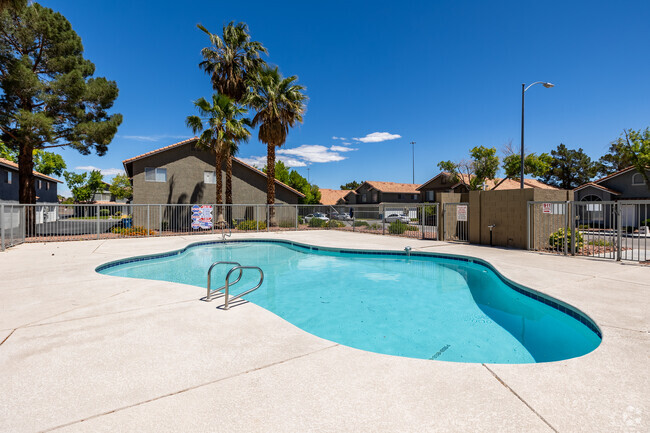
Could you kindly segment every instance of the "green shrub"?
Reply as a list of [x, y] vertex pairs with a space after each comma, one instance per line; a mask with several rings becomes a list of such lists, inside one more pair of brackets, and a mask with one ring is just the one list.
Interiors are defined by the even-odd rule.
[[354, 222], [354, 226], [356, 227], [367, 226], [365, 227], [369, 226], [368, 221], [358, 220]]
[[264, 221], [248, 220], [244, 220], [237, 224], [236, 228], [243, 231], [250, 230], [257, 230], [259, 226], [259, 230], [266, 230], [266, 222]]
[[[136, 226], [128, 228], [120, 227], [112, 227], [111, 232], [125, 236], [147, 236], [147, 228], [140, 226]], [[149, 230], [148, 233], [151, 236], [155, 235], [154, 230]]]
[[[576, 233], [575, 239], [573, 239], [572, 232], [569, 228], [566, 236], [567, 240], [567, 245], [570, 250], [573, 241], [575, 245], [576, 250], [581, 250], [584, 244], [584, 239], [582, 234], [577, 230]], [[559, 248], [563, 248], [565, 236], [564, 228], [560, 228], [559, 230], [552, 234], [549, 238], [549, 243], [551, 247]]]
[[402, 222], [398, 220], [399, 221], [395, 221], [389, 225], [389, 233], [392, 234], [402, 234], [406, 231], [416, 230], [418, 229], [414, 226], [412, 230], [409, 225]]
[[110, 210], [108, 209], [100, 209], [99, 211], [99, 215], [104, 217], [108, 217], [110, 214]]
[[614, 245], [610, 242], [600, 239], [601, 240], [590, 241], [589, 240], [588, 245], [599, 246], [610, 246]]
[[338, 228], [345, 227], [345, 224], [342, 222], [335, 220], [330, 220], [329, 223], [329, 227], [332, 228]]
[[120, 217], [122, 216], [122, 212], [121, 211], [117, 211], [112, 215], [115, 217]]
[[650, 226], [650, 218], [649, 218], [645, 220], [641, 223], [641, 226]]
[[382, 225], [378, 223], [373, 223], [368, 226], [370, 230], [378, 230], [382, 229]]
[[582, 230], [586, 230], [590, 229], [590, 226], [587, 224], [582, 224], [578, 226], [578, 229]]
[[169, 226], [169, 223], [166, 221], [162, 221], [161, 224], [161, 230], [167, 230]]
[[325, 220], [317, 218], [311, 218], [309, 222], [309, 227], [317, 228], [319, 227], [323, 227], [327, 225], [327, 223]]
[[298, 223], [300, 224], [304, 224], [305, 222], [304, 217], [300, 216], [298, 218]]
[[279, 227], [284, 228], [291, 228], [295, 227], [295, 222], [293, 221], [287, 220], [283, 220], [278, 223]]

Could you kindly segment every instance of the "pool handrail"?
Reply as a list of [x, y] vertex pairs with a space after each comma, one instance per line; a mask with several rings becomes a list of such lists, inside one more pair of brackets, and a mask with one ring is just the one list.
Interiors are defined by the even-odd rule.
[[[220, 291], [226, 287], [225, 285], [217, 289], [211, 290], [211, 273], [213, 269], [216, 265], [225, 264], [229, 264], [236, 265], [231, 270], [238, 266], [241, 266], [241, 264], [237, 262], [231, 261], [217, 261], [212, 264], [209, 269], [207, 273], [207, 294], [205, 299], [206, 303], [212, 301], [211, 295], [215, 292]], [[240, 269], [240, 273], [237, 279], [230, 284], [235, 284], [241, 279], [242, 275], [242, 271]]]
[[[241, 265], [232, 268], [228, 273], [225, 280], [224, 301], [224, 309], [227, 310], [229, 309], [229, 302], [240, 298], [258, 289], [262, 284], [264, 280], [264, 274], [261, 268], [256, 266], [241, 266]], [[259, 271], [260, 275], [260, 279], [257, 285], [254, 287], [231, 298], [229, 298], [229, 286], [237, 282], [241, 277], [243, 269], [255, 269]], [[236, 270], [240, 270], [240, 274], [236, 281], [230, 284], [229, 280], [231, 275]]]

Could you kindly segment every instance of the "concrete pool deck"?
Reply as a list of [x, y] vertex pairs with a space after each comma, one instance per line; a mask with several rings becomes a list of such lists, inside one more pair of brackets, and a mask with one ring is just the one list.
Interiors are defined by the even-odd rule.
[[361, 351], [313, 336], [254, 304], [245, 303], [226, 311], [216, 309], [217, 303], [201, 302], [205, 288], [162, 282], [113, 277], [95, 273], [96, 266], [115, 259], [182, 248], [192, 242], [220, 238], [209, 235], [20, 245], [0, 254], [0, 432], [58, 431], [63, 432], [131, 431], [144, 432], [401, 432], [464, 431], [509, 432], [638, 432], [650, 430], [650, 267], [601, 260], [545, 255], [521, 251], [335, 231], [234, 234], [235, 239], [256, 238], [285, 239], [322, 246], [401, 250], [408, 244], [415, 250], [468, 255], [486, 259], [508, 278], [572, 304], [590, 316], [602, 330], [603, 342], [595, 351], [580, 358], [551, 363], [518, 365], [455, 363], [403, 358]]

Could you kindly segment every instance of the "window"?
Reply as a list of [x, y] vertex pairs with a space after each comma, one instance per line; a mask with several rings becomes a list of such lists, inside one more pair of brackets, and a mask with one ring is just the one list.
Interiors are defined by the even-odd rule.
[[50, 189], [50, 182], [45, 182], [45, 189], [48, 190]]
[[378, 194], [377, 192], [373, 192], [372, 195], [372, 201], [374, 202], [378, 202]]
[[402, 199], [402, 194], [397, 194], [397, 198], [398, 200]]
[[204, 171], [204, 183], [207, 184], [216, 184], [216, 172], [214, 171]]
[[147, 167], [145, 170], [145, 181], [150, 182], [167, 182], [167, 174], [165, 168], [156, 168]]
[[39, 180], [37, 182], [37, 187], [38, 189], [42, 189], [42, 182], [43, 181]]
[[362, 203], [366, 203], [367, 201], [367, 197], [365, 193], [364, 194], [363, 193], [361, 197], [362, 199]]
[[637, 173], [632, 176], [632, 185], [644, 185], [644, 181], [643, 176], [639, 173]]
[[430, 202], [433, 202], [434, 200], [434, 191], [432, 190], [427, 190], [426, 193], [426, 200]]
[[413, 194], [412, 197], [413, 200], [417, 200], [418, 199], [418, 195], [417, 194]]
[[12, 184], [12, 175], [13, 173], [8, 171], [7, 174], [6, 183], [11, 184]]

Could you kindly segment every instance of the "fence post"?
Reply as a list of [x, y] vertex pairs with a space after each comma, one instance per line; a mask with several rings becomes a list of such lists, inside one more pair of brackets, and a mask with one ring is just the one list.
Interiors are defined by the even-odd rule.
[[578, 232], [576, 222], [576, 208], [575, 204], [571, 201], [571, 210], [570, 214], [572, 230], [572, 236], [571, 255], [575, 257], [575, 252], [576, 244], [578, 240]]
[[527, 215], [526, 219], [527, 235], [527, 250], [530, 251], [531, 249], [531, 223], [530, 219], [531, 213], [530, 211], [531, 207], [531, 201], [527, 202]]
[[267, 203], [266, 208], [266, 230], [268, 233], [270, 226], [270, 207], [271, 205]]
[[380, 207], [381, 212], [382, 228], [382, 235], [385, 235], [385, 205], [382, 204]]
[[162, 205], [163, 204], [159, 205], [159, 216], [158, 214], [159, 220], [159, 231], [158, 235], [161, 236], [162, 236], [162, 228], [163, 216], [162, 209]]
[[96, 204], [96, 221], [97, 219], [96, 228], [96, 238], [99, 239], [100, 233], [100, 219], [99, 204]]
[[295, 211], [295, 228], [297, 232], [298, 230], [298, 216], [299, 208], [297, 204], [295, 206], [296, 213]]
[[622, 211], [618, 202], [613, 205], [616, 207], [617, 227], [617, 252], [616, 261], [621, 261], [622, 255]]
[[[568, 249], [569, 241], [569, 201], [567, 201], [564, 206], [564, 255], [566, 256], [569, 252], [569, 247]], [[575, 236], [574, 232], [571, 236]], [[573, 238], [572, 237], [571, 242], [573, 242]]]
[[354, 211], [354, 207], [351, 207], [352, 215], [352, 224], [353, 232], [357, 231], [356, 230], [355, 224], [356, 220], [356, 212]]
[[5, 235], [4, 218], [5, 220], [4, 204], [0, 204], [0, 250], [3, 251], [5, 250]]
[[150, 225], [150, 206], [151, 205], [147, 204], [147, 237], [149, 237]]
[[424, 227], [425, 215], [425, 207], [423, 203], [421, 206], [420, 204], [420, 213], [421, 233], [421, 239], [425, 239], [424, 233], [425, 225]]

